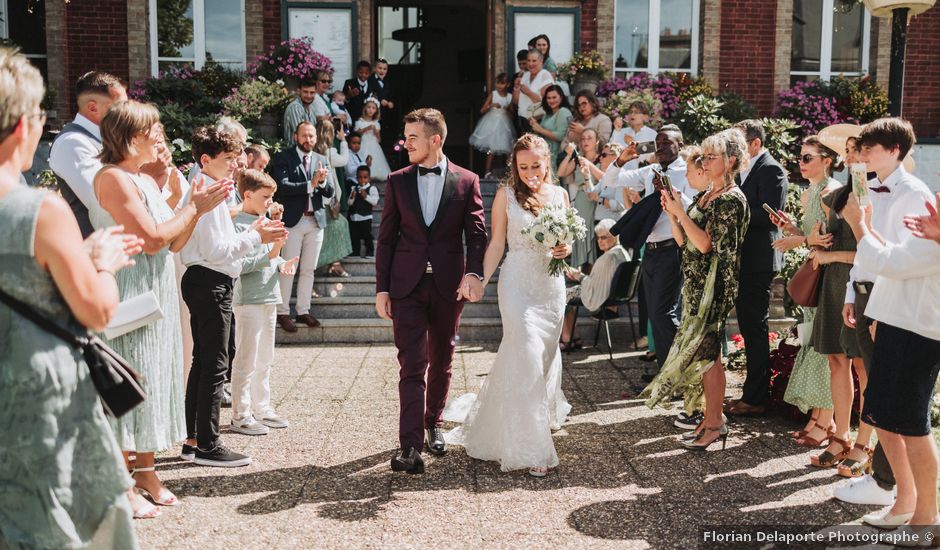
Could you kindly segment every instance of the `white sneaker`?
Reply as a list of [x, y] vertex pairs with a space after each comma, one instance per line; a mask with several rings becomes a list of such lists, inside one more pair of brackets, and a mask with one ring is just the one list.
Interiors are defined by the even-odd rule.
[[834, 489], [833, 494], [835, 498], [844, 502], [855, 504], [885, 506], [894, 504], [896, 496], [896, 487], [891, 490], [886, 490], [880, 487], [874, 478], [870, 475], [866, 475], [861, 477], [854, 479], [843, 485]]
[[875, 512], [867, 514], [862, 517], [862, 522], [875, 527], [883, 529], [893, 529], [907, 524], [913, 516], [913, 513], [900, 514], [896, 515], [891, 514], [890, 509], [888, 510]]
[[243, 419], [237, 419], [233, 418], [231, 422], [231, 430], [234, 432], [246, 435], [265, 435], [269, 433], [269, 427], [255, 420], [253, 417], [250, 416]]
[[280, 429], [289, 427], [289, 422], [285, 419], [279, 416], [274, 411], [263, 415], [259, 415], [259, 422], [270, 428]]

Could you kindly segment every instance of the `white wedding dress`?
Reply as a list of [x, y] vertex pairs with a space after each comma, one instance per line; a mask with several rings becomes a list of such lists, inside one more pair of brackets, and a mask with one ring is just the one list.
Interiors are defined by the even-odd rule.
[[[559, 461], [552, 439], [552, 430], [560, 428], [571, 409], [561, 390], [562, 364], [559, 343], [565, 307], [565, 288], [563, 278], [549, 275], [546, 268], [551, 257], [549, 250], [523, 235], [522, 230], [535, 218], [518, 204], [510, 187], [498, 191], [506, 194], [508, 219], [507, 235], [508, 251], [499, 273], [498, 296], [503, 328], [503, 337], [492, 367], [478, 395], [467, 394], [449, 403], [444, 415], [447, 420], [464, 421], [463, 425], [445, 435], [448, 442], [464, 446], [468, 455], [476, 459], [499, 461], [503, 471], [537, 467], [556, 467]], [[552, 203], [564, 205], [563, 189], [552, 185]]]

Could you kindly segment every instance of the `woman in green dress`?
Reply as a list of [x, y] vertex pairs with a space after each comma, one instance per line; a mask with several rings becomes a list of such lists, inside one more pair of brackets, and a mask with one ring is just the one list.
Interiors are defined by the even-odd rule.
[[530, 49], [534, 48], [543, 54], [543, 69], [551, 73], [553, 77], [557, 77], [557, 64], [550, 56], [550, 50], [551, 46], [549, 37], [545, 34], [540, 34], [530, 40], [527, 45]]
[[558, 159], [561, 143], [567, 132], [569, 124], [573, 116], [566, 96], [560, 86], [554, 84], [545, 89], [542, 100], [542, 104], [545, 114], [541, 120], [528, 119], [532, 128], [532, 132], [544, 138], [549, 146], [552, 162], [553, 171], [557, 171], [559, 161]]
[[[0, 302], [0, 492], [0, 548], [138, 548], [138, 544], [126, 492], [133, 484], [122, 464], [120, 450], [109, 425], [80, 350], [75, 349]], [[19, 175], [30, 168], [46, 119], [39, 106], [43, 95], [42, 77], [24, 56], [0, 47], [0, 137], [0, 235], [0, 290], [77, 335], [104, 328], [116, 310], [120, 295], [113, 276], [132, 263], [128, 255], [140, 252], [140, 242], [132, 236], [126, 239], [112, 229], [94, 233], [83, 243], [77, 222], [65, 201], [56, 195], [20, 184]]]
[[94, 178], [94, 191], [98, 202], [88, 210], [92, 223], [97, 229], [117, 224], [144, 240], [144, 253], [137, 258], [134, 266], [119, 273], [117, 279], [123, 301], [153, 291], [164, 316], [140, 328], [108, 340], [108, 344], [141, 373], [147, 398], [141, 406], [111, 423], [140, 493], [132, 499], [136, 517], [155, 517], [160, 512], [148, 504], [141, 495], [162, 506], [176, 506], [179, 500], [161, 483], [155, 472], [154, 454], [184, 440], [186, 435], [183, 381], [182, 342], [174, 261], [170, 252], [180, 251], [192, 234], [200, 217], [226, 198], [231, 183], [219, 182], [205, 189], [200, 178], [194, 180], [189, 203], [174, 214], [152, 178], [141, 171], [141, 166], [157, 160], [156, 145], [162, 137], [158, 111], [153, 105], [132, 101], [120, 101], [112, 105], [100, 124], [103, 146], [101, 157], [104, 166]]
[[725, 381], [722, 353], [725, 322], [736, 298], [740, 267], [740, 248], [749, 223], [750, 211], [744, 194], [734, 183], [734, 178], [748, 162], [747, 146], [741, 133], [731, 128], [704, 139], [701, 149], [691, 151], [688, 162], [689, 184], [700, 191], [686, 213], [681, 203], [668, 189], [662, 191], [663, 208], [669, 215], [675, 239], [683, 247], [682, 268], [685, 283], [682, 290], [682, 320], [676, 337], [661, 371], [641, 395], [651, 408], [681, 395], [684, 399], [685, 411], [689, 414], [696, 410], [704, 410], [704, 418], [696, 435], [682, 443], [689, 450], [702, 451], [720, 438], [724, 444], [728, 432], [722, 416]]
[[[817, 424], [826, 427], [831, 425], [833, 414], [833, 405], [830, 387], [830, 371], [827, 357], [817, 352], [807, 339], [796, 356], [784, 397], [785, 401], [795, 406], [804, 413], [811, 411], [810, 417], [804, 429], [791, 433], [799, 445], [817, 447], [820, 441], [826, 434], [826, 429], [813, 431]], [[822, 198], [842, 185], [830, 178], [826, 167], [832, 164], [832, 159], [818, 159], [815, 151], [806, 150], [808, 162], [801, 158], [800, 168], [802, 176], [809, 181], [809, 186], [802, 194], [803, 217], [799, 226], [781, 221], [780, 227], [788, 235], [772, 243], [775, 249], [784, 252], [803, 246], [812, 247], [827, 246], [831, 241], [831, 235], [825, 234], [826, 213]], [[803, 307], [804, 323], [811, 327], [816, 315], [816, 308]]]
[[339, 149], [334, 144], [335, 129], [330, 120], [317, 122], [317, 129], [318, 137], [315, 151], [329, 159], [331, 168], [335, 168], [333, 184], [333, 194], [327, 207], [327, 227], [324, 232], [323, 242], [317, 264], [316, 269], [328, 266], [327, 275], [346, 277], [350, 276], [341, 264], [341, 260], [352, 254], [352, 247], [348, 221], [340, 212], [341, 199], [344, 195], [341, 185], [341, 175], [346, 173], [339, 168], [345, 167], [349, 157], [344, 133], [343, 131]]
[[[595, 182], [592, 171], [586, 177], [585, 170], [581, 170], [581, 164], [592, 165], [596, 166], [600, 161], [600, 151], [603, 145], [599, 142], [597, 134], [594, 130], [587, 130], [582, 133], [579, 144], [580, 152], [574, 143], [569, 143], [565, 150], [563, 158], [559, 164], [557, 174], [563, 186], [567, 187], [570, 203], [575, 208], [591, 230], [595, 221], [595, 211], [597, 203], [588, 196], [595, 190]], [[593, 236], [593, 232], [589, 230], [584, 238], [576, 241], [572, 244], [572, 252], [568, 261], [574, 268], [581, 268], [586, 264], [592, 264], [596, 261], [597, 257]]]

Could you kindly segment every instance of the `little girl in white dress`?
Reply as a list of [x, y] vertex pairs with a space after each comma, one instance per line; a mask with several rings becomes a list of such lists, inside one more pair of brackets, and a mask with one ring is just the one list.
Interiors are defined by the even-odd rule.
[[361, 135], [361, 147], [359, 155], [363, 158], [372, 156], [371, 175], [372, 180], [385, 180], [391, 171], [380, 145], [381, 127], [379, 122], [380, 114], [380, 103], [375, 97], [369, 97], [364, 104], [361, 117], [355, 123], [354, 129]]
[[507, 155], [512, 149], [515, 138], [511, 115], [507, 110], [512, 100], [512, 95], [508, 93], [509, 79], [507, 73], [500, 73], [496, 78], [496, 88], [487, 99], [482, 107], [480, 112], [485, 114], [478, 122], [474, 132], [469, 139], [469, 143], [475, 148], [487, 154], [485, 165], [485, 172], [489, 175], [495, 155]]

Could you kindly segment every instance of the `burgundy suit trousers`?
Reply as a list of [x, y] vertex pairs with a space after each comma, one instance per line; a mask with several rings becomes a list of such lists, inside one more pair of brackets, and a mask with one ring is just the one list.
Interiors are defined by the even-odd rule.
[[441, 295], [434, 284], [433, 275], [426, 274], [411, 293], [405, 297], [391, 300], [395, 344], [399, 351], [400, 375], [399, 389], [400, 401], [400, 415], [399, 434], [401, 448], [413, 447], [420, 452], [423, 448], [425, 428], [442, 425], [442, 415], [449, 389], [456, 334], [464, 302], [455, 300], [456, 295], [445, 297]]

